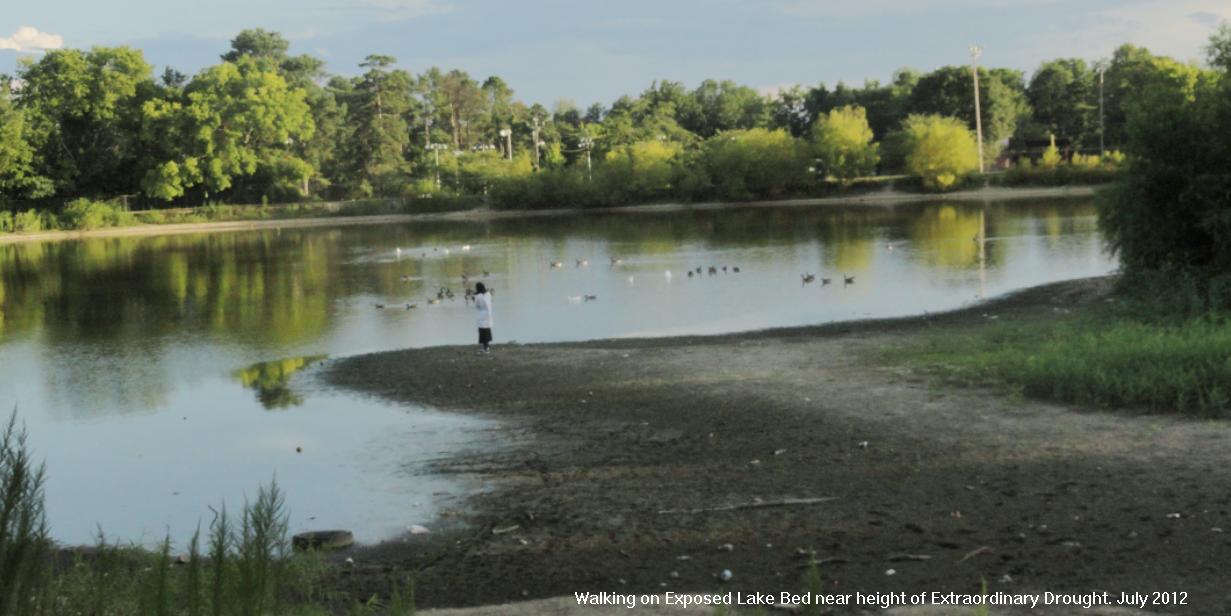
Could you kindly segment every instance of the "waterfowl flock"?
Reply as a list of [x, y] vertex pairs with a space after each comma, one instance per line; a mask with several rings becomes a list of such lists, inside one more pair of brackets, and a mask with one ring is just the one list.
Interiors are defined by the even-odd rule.
[[[739, 265], [702, 265], [686, 270], [686, 276], [691, 279], [706, 276], [710, 277], [731, 274], [739, 274], [743, 271]], [[473, 278], [480, 278], [468, 272], [464, 272], [459, 275], [464, 303], [468, 304], [475, 299], [476, 292], [471, 283]], [[438, 305], [447, 300], [452, 301], [456, 296], [453, 290], [447, 286], [440, 286], [433, 295], [426, 298], [427, 305]], [[806, 271], [800, 274], [801, 287], [819, 282], [820, 286], [827, 286], [833, 283], [834, 279]], [[413, 310], [419, 306], [415, 303], [399, 303], [395, 304], [377, 303], [375, 307], [382, 310], [393, 309]], [[587, 303], [598, 300], [597, 294], [581, 294], [565, 297], [571, 303]], [[564, 269], [565, 260], [552, 260], [547, 261], [548, 270]], [[586, 268], [590, 266], [590, 259], [578, 257], [572, 260], [576, 268]], [[609, 256], [608, 260], [612, 268], [625, 264], [625, 258], [618, 256]], [[855, 284], [857, 278], [853, 275], [842, 274], [843, 287]], [[424, 279], [418, 276], [404, 275], [399, 278], [404, 284]], [[432, 247], [433, 252], [449, 255], [452, 251], [449, 247]], [[411, 254], [410, 250], [397, 247], [395, 253], [399, 261], [404, 254]], [[470, 252], [472, 248], [470, 244], [460, 245], [459, 252]], [[663, 276], [669, 280], [674, 277], [671, 270], [663, 270]], [[490, 278], [492, 273], [488, 270], [481, 270], [482, 278]], [[635, 278], [631, 275], [626, 278], [630, 286], [635, 284]], [[423, 251], [421, 255], [426, 258], [428, 253]], [[886, 244], [892, 250], [893, 244]]]

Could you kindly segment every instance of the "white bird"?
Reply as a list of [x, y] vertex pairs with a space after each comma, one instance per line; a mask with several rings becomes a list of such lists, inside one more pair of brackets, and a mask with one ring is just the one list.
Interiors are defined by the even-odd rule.
[[463, 245], [462, 248], [463, 251], [469, 251], [471, 250], [471, 246], [467, 244], [468, 245]]

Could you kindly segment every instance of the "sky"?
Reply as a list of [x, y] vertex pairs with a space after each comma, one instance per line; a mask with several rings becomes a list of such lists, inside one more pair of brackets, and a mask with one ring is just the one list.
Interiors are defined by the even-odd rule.
[[968, 46], [978, 43], [984, 50], [980, 63], [1030, 71], [1044, 60], [1057, 57], [1101, 58], [1125, 41], [1183, 60], [1201, 60], [1205, 42], [1221, 20], [1231, 20], [1231, 0], [529, 0], [4, 0], [0, 15], [0, 72], [12, 72], [20, 55], [37, 55], [45, 49], [127, 45], [142, 49], [159, 74], [165, 65], [190, 74], [216, 62], [239, 30], [255, 27], [278, 31], [292, 42], [291, 52], [320, 56], [334, 74], [353, 75], [364, 57], [374, 53], [395, 56], [401, 67], [416, 73], [432, 66], [463, 69], [479, 80], [499, 74], [524, 101], [548, 104], [565, 99], [584, 106], [642, 92], [654, 80], [671, 79], [693, 87], [705, 78], [728, 79], [769, 92], [792, 84], [861, 84], [867, 79], [886, 81], [901, 66], [925, 70], [969, 61]]

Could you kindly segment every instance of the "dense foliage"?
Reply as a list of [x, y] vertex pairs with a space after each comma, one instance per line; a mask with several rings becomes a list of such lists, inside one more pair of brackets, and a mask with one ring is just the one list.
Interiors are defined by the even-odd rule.
[[1127, 109], [1127, 150], [1130, 168], [1103, 205], [1102, 223], [1131, 280], [1195, 278], [1204, 282], [1211, 299], [1221, 307], [1231, 306], [1231, 208], [1231, 126], [1231, 54], [1231, 28], [1224, 27], [1212, 40], [1209, 49], [1211, 70], [1157, 58], [1150, 61], [1148, 70], [1142, 69], [1139, 87]]
[[[77, 198], [116, 202], [121, 209], [229, 203], [276, 203], [369, 198], [419, 198], [444, 193], [499, 196], [497, 206], [525, 198], [528, 205], [614, 204], [657, 199], [745, 199], [816, 193], [869, 175], [907, 171], [912, 116], [950, 118], [952, 147], [968, 147], [957, 128], [973, 129], [973, 72], [966, 66], [943, 67], [925, 74], [900, 69], [889, 83], [785, 88], [768, 95], [729, 81], [706, 80], [691, 90], [673, 81], [657, 81], [640, 94], [582, 109], [564, 99], [549, 108], [519, 102], [509, 84], [495, 76], [479, 81], [462, 71], [429, 68], [417, 74], [398, 67], [395, 57], [375, 55], [366, 58], [353, 78], [327, 74], [319, 58], [289, 54], [290, 43], [278, 33], [257, 29], [241, 32], [216, 64], [190, 77], [168, 68], [158, 79], [140, 51], [128, 47], [54, 50], [24, 62], [14, 78], [0, 77], [0, 196], [8, 228], [27, 229], [94, 221], [98, 216], [62, 215], [67, 204]], [[1158, 71], [1183, 65], [1125, 45], [1098, 69], [1076, 58], [1047, 61], [1027, 80], [1021, 72], [998, 68], [978, 68], [987, 159], [1038, 158], [1051, 135], [1066, 162], [1076, 153], [1098, 155], [1101, 142], [1111, 150], [1129, 142], [1130, 109]], [[936, 189], [959, 185], [963, 166], [922, 180]], [[921, 166], [949, 168], [967, 154], [928, 150], [945, 158]], [[1224, 46], [1211, 49], [1213, 61], [1227, 55]]]

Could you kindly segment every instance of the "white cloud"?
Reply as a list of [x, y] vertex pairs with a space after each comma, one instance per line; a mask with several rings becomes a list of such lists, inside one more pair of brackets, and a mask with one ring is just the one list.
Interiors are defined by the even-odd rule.
[[11, 37], [0, 37], [0, 50], [12, 50], [20, 52], [41, 52], [51, 49], [60, 49], [63, 45], [63, 37], [56, 35], [42, 32], [32, 26], [20, 26]]
[[1223, 20], [1231, 20], [1231, 4], [1224, 0], [1148, 0], [1089, 13], [1089, 22], [1094, 24], [1084, 29], [1065, 28], [1043, 34], [1031, 41], [1035, 51], [1049, 57], [1072, 56], [1091, 58], [1108, 56], [1119, 44], [1128, 43], [1145, 47], [1155, 54], [1171, 56], [1180, 60], [1200, 59], [1204, 57], [1203, 49], [1218, 23]]
[[978, 7], [982, 10], [1015, 6], [1042, 6], [1056, 4], [1061, 0], [936, 0], [924, 3], [917, 0], [778, 0], [775, 4], [776, 9], [785, 14], [803, 17], [855, 17], [873, 15], [918, 13], [940, 9], [962, 7]]
[[436, 0], [356, 0], [360, 6], [384, 13], [387, 18], [394, 19], [406, 19], [431, 14], [442, 13], [450, 11], [451, 7]]

